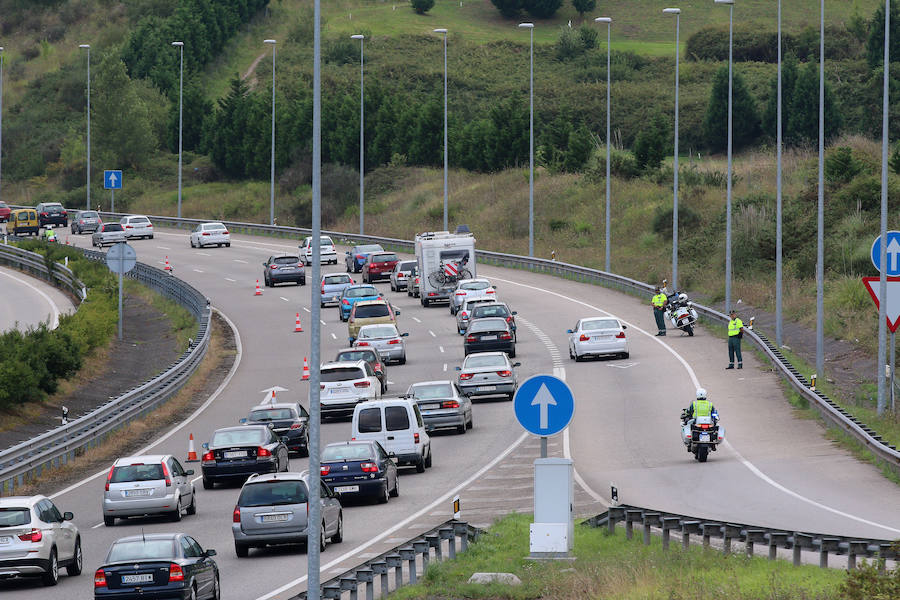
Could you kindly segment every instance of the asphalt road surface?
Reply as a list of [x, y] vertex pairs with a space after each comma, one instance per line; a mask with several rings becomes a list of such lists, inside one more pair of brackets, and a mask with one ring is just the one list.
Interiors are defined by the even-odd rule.
[[15, 327], [23, 331], [44, 322], [55, 328], [58, 324], [60, 314], [71, 312], [74, 308], [72, 301], [62, 292], [46, 282], [10, 268], [0, 267], [0, 319], [0, 332], [9, 330]]

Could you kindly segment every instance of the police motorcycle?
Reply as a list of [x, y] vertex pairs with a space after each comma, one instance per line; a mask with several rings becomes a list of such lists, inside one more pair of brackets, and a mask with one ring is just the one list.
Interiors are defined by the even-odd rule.
[[687, 451], [693, 453], [696, 460], [702, 463], [707, 461], [709, 452], [716, 451], [718, 445], [724, 441], [726, 428], [718, 423], [718, 418], [710, 416], [689, 417], [683, 408], [681, 416], [682, 428], [682, 440], [686, 447]]
[[698, 316], [697, 312], [692, 303], [684, 292], [676, 292], [668, 296], [666, 315], [674, 327], [685, 332], [690, 336], [694, 336], [694, 326], [697, 320]]

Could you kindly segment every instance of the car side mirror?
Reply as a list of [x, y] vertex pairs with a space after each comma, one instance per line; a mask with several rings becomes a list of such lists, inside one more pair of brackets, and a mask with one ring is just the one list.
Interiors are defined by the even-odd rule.
[[408, 331], [400, 334], [401, 337], [408, 337], [409, 335]]
[[69, 512], [68, 511], [63, 513], [62, 517], [64, 521], [70, 521], [74, 519], [74, 514], [71, 512]]
[[395, 316], [396, 315], [400, 315], [401, 313], [402, 312], [398, 309], [394, 309]]
[[217, 555], [217, 553], [215, 549], [206, 549], [204, 553], [206, 557], [212, 557]]
[[517, 367], [521, 366], [521, 362], [517, 362], [512, 364], [513, 367]]
[[194, 475], [195, 471], [193, 469], [189, 469], [185, 471], [185, 475], [187, 476]]
[[290, 439], [286, 436], [281, 436], [280, 439], [281, 442], [285, 444], [287, 444], [289, 440]]
[[627, 327], [627, 326], [623, 324], [622, 327], [623, 330], [628, 328]]
[[495, 290], [497, 289], [497, 286], [496, 285], [492, 285], [491, 288]]
[[457, 371], [461, 371], [461, 367], [460, 366], [456, 366], [454, 369]]
[[512, 311], [511, 314], [515, 316], [516, 315], [518, 314], [517, 311]]
[[351, 283], [355, 284], [356, 283], [355, 279], [352, 279], [351, 277]]
[[201, 446], [204, 450], [209, 450], [209, 444], [208, 442], [204, 442]]
[[345, 255], [350, 256], [350, 251], [346, 251], [345, 254]]
[[571, 329], [567, 329], [566, 332], [566, 333], [571, 334], [575, 332]]
[[241, 418], [240, 420], [239, 418], [239, 423], [242, 424], [246, 424], [247, 422], [247, 418]]
[[264, 267], [268, 265], [264, 262], [262, 263], [261, 263]]
[[395, 452], [388, 452], [387, 456], [392, 459], [396, 459], [397, 457], [397, 456]]

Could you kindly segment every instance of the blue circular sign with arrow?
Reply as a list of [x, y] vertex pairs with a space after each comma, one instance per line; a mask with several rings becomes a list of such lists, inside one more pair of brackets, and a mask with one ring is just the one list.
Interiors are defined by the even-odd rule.
[[513, 408], [518, 421], [530, 433], [540, 436], [551, 436], [560, 432], [568, 426], [574, 413], [574, 397], [570, 388], [562, 379], [548, 375], [537, 375], [531, 377], [520, 385], [513, 399]]
[[877, 237], [872, 245], [871, 254], [872, 263], [879, 272], [883, 270], [887, 276], [900, 276], [900, 231], [887, 231], [887, 246], [886, 248], [887, 262], [883, 269], [881, 263], [881, 235]]

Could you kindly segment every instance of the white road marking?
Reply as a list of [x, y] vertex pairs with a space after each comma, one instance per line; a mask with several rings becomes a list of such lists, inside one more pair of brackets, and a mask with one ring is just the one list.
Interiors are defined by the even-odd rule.
[[51, 313], [51, 329], [57, 328], [59, 324], [59, 317], [60, 311], [58, 307], [48, 294], [26, 280], [4, 272], [0, 272], [0, 275], [10, 278], [29, 288], [40, 296], [50, 305]]
[[307, 312], [308, 313], [310, 313], [311, 312], [309, 308], [305, 307], [303, 307], [303, 310]]
[[286, 302], [290, 302], [289, 298], [281, 297], [279, 298]]
[[234, 262], [236, 262], [244, 264], [249, 264], [248, 262], [240, 259], [233, 259]]
[[99, 528], [99, 527], [104, 525], [104, 522], [101, 522], [91, 527], [91, 529], [95, 529]]
[[232, 282], [236, 282], [236, 280], [231, 278], [226, 278], [228, 277], [224, 278], [227, 281]]
[[436, 335], [433, 331], [429, 330], [429, 333], [431, 336], [436, 338], [437, 337]]
[[443, 371], [446, 372], [448, 368], [448, 367], [447, 363], [444, 363], [443, 366]]
[[168, 250], [172, 250], [171, 249], [170, 247], [161, 246], [157, 246], [158, 249]]
[[636, 362], [629, 362], [631, 363], [619, 364], [615, 364], [609, 363], [605, 366], [612, 368], [627, 369], [637, 365], [638, 364], [640, 364]]
[[412, 318], [415, 322], [420, 323], [421, 323], [421, 320], [418, 318], [414, 316]]
[[198, 255], [207, 256], [212, 256], [208, 253], [202, 252], [197, 252]]
[[321, 325], [325, 326], [326, 324], [326, 322], [325, 321], [320, 319], [320, 321]]
[[194, 268], [193, 271], [199, 273], [203, 273], [205, 272], [199, 269]]
[[439, 346], [439, 351], [442, 353], [446, 352], [445, 351], [443, 347], [444, 346]]

